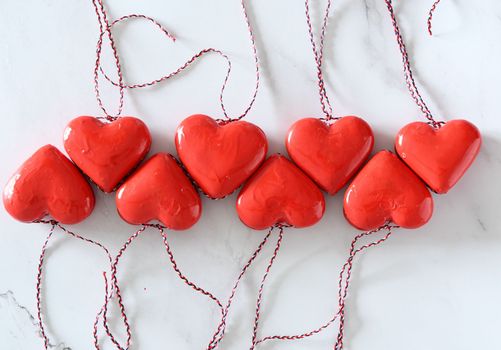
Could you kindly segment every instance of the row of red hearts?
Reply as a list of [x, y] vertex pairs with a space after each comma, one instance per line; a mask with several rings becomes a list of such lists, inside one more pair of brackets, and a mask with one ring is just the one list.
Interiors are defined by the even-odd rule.
[[244, 184], [237, 198], [237, 213], [244, 224], [258, 230], [278, 224], [287, 224], [298, 228], [316, 224], [324, 214], [325, 202], [321, 189], [333, 195], [354, 178], [344, 195], [344, 214], [348, 221], [358, 229], [371, 230], [390, 222], [405, 228], [418, 228], [432, 218], [433, 200], [426, 184], [436, 193], [445, 193], [454, 186], [475, 159], [481, 144], [481, 135], [474, 125], [464, 120], [453, 120], [439, 126], [421, 122], [408, 124], [398, 132], [395, 144], [396, 155], [388, 150], [380, 151], [367, 162], [375, 144], [371, 127], [359, 117], [349, 116], [330, 121], [311, 118], [301, 119], [290, 128], [286, 140], [286, 147], [291, 160], [278, 153], [267, 158], [267, 138], [260, 128], [246, 121], [221, 122], [204, 115], [194, 115], [185, 119], [176, 130], [175, 142], [180, 162], [170, 154], [160, 153], [154, 155], [136, 169], [150, 149], [151, 137], [147, 127], [141, 120], [133, 117], [122, 117], [108, 123], [93, 117], [79, 117], [71, 121], [64, 132], [64, 146], [73, 163], [52, 145], [43, 146], [27, 160], [12, 177], [4, 189], [3, 199], [6, 210], [16, 219], [27, 222], [37, 221], [47, 215], [62, 223], [69, 224], [77, 223], [91, 214], [95, 201], [92, 189], [79, 169], [104, 192], [116, 191], [116, 203], [119, 215], [130, 224], [142, 224], [155, 220], [174, 230], [187, 229], [197, 222], [201, 214], [201, 200], [194, 184], [209, 197], [214, 199], [226, 197]]

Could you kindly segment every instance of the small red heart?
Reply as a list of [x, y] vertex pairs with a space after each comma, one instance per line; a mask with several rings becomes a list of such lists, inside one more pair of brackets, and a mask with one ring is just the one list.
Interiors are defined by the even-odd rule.
[[147, 126], [139, 119], [132, 117], [121, 117], [110, 123], [104, 123], [95, 117], [84, 116], [73, 119], [67, 126], [64, 133], [64, 146], [69, 156], [80, 169], [104, 192], [112, 192], [117, 186], [137, 165], [146, 155], [150, 149], [151, 139]]
[[377, 153], [362, 169], [349, 186], [344, 196], [344, 214], [348, 221], [357, 228], [363, 230], [370, 230], [375, 229], [390, 221], [403, 228], [417, 228], [428, 222], [432, 215], [433, 209], [433, 201], [430, 193], [423, 182], [393, 153], [385, 150]]
[[119, 214], [127, 222], [133, 224], [142, 224], [157, 219], [170, 229], [181, 230], [189, 228], [197, 222], [201, 214], [201, 201], [198, 193], [173, 156], [163, 153], [158, 153], [151, 157], [120, 186], [116, 194], [116, 203]]
[[312, 180], [283, 155], [273, 155], [267, 159], [257, 172], [253, 175], [240, 192], [237, 201], [237, 212], [242, 222], [251, 228], [258, 230], [264, 229], [279, 223], [285, 223], [298, 228], [310, 226], [318, 222], [321, 218], [325, 210], [325, 201], [322, 193]]
[[3, 197], [3, 203], [8, 213], [17, 220], [25, 222], [31, 222], [42, 218], [47, 215], [64, 224], [75, 224], [87, 218], [93, 210], [95, 202], [93, 191], [89, 184], [74, 164], [57, 149], [51, 145], [46, 145], [37, 150], [29, 159], [25, 161], [12, 177], [4, 188]]
[[294, 162], [307, 174], [325, 191], [333, 195], [347, 183], [355, 174], [368, 158], [373, 148], [374, 142], [374, 137], [370, 127], [363, 119], [353, 116], [346, 116], [329, 125], [325, 122], [314, 118], [307, 118], [297, 121], [289, 130], [286, 140], [287, 151]]
[[194, 115], [185, 119], [179, 126], [176, 133], [175, 142], [179, 157], [189, 173], [205, 194], [213, 198], [221, 198], [230, 194], [251, 176], [264, 160], [267, 152], [267, 141], [264, 132], [258, 127], [253, 124], [243, 121], [236, 121], [220, 124], [215, 120], [205, 115]]
[[467, 120], [452, 120], [437, 129], [426, 123], [420, 122], [411, 123], [402, 128], [397, 135], [395, 146], [396, 151], [403, 161], [435, 192], [442, 194], [447, 192], [456, 184], [473, 162], [479, 151], [481, 144], [481, 135], [477, 128]]

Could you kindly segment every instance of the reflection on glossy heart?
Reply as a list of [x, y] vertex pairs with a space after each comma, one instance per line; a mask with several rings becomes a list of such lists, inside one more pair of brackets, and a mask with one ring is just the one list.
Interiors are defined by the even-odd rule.
[[467, 120], [452, 120], [437, 129], [424, 122], [415, 122], [407, 125], [399, 131], [396, 140], [395, 147], [396, 151], [403, 161], [434, 191], [438, 193], [446, 193], [456, 184], [473, 162], [479, 151], [481, 144], [481, 135], [477, 128]]
[[152, 220], [160, 220], [166, 227], [176, 230], [183, 230], [189, 228], [197, 222], [201, 214], [201, 203], [200, 196], [175, 159], [170, 154], [158, 153], [150, 158], [121, 185], [116, 194], [116, 203], [119, 214], [127, 222], [133, 224], [140, 224], [147, 223]]
[[122, 117], [110, 123], [104, 123], [95, 117], [84, 116], [73, 119], [68, 125], [64, 133], [64, 146], [69, 156], [80, 169], [104, 192], [112, 192], [117, 186], [139, 163], [146, 155], [150, 149], [151, 141], [149, 130], [141, 120], [133, 117]]
[[340, 189], [353, 177], [369, 156], [374, 144], [374, 137], [370, 126], [362, 119], [352, 116], [346, 116], [330, 124], [315, 118], [307, 118], [299, 120], [289, 130], [286, 141], [287, 151], [294, 162], [306, 173], [325, 191], [332, 195]]
[[321, 218], [325, 210], [325, 201], [322, 193], [312, 180], [284, 156], [278, 155], [270, 156], [257, 172], [251, 178], [242, 189], [237, 200], [237, 212], [242, 222], [253, 229], [259, 230], [264, 229], [279, 223], [288, 224], [298, 228], [310, 226], [318, 222]]
[[432, 215], [433, 209], [433, 201], [430, 193], [423, 182], [395, 155], [389, 151], [380, 151], [365, 165], [349, 186], [344, 196], [344, 214], [348, 221], [357, 228], [363, 230], [370, 230], [375, 229], [390, 221], [403, 228], [417, 228], [428, 222]]
[[176, 133], [175, 141], [178, 154], [181, 161], [191, 176], [201, 189], [205, 193], [212, 198], [222, 198], [232, 193], [252, 175], [264, 160], [267, 152], [267, 141], [264, 132], [253, 124], [243, 121], [235, 121], [219, 124], [216, 120], [204, 115], [194, 115], [185, 119], [179, 126]]
[[95, 201], [92, 189], [78, 169], [58, 149], [51, 145], [47, 145], [42, 147], [23, 163], [5, 186], [3, 194], [3, 203], [8, 213], [16, 219], [25, 222], [31, 222], [42, 218], [47, 215], [64, 224], [75, 224], [87, 218], [93, 210]]

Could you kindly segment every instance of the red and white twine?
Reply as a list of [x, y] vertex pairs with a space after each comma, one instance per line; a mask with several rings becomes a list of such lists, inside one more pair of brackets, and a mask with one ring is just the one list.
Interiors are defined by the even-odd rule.
[[435, 120], [430, 110], [421, 95], [415, 81], [410, 63], [409, 56], [394, 11], [391, 0], [384, 0], [388, 9], [391, 20], [398, 45], [402, 56], [403, 68], [407, 87], [413, 99], [431, 125], [436, 128], [439, 128], [444, 122]]
[[[259, 88], [260, 82], [260, 72], [258, 54], [253, 30], [249, 19], [245, 1], [241, 0], [241, 5], [251, 44], [255, 68], [255, 86], [249, 103], [245, 110], [238, 117], [232, 118], [227, 111], [224, 101], [224, 92], [231, 73], [232, 66], [231, 61], [227, 55], [218, 49], [212, 48], [207, 48], [200, 51], [189, 59], [177, 69], [159, 78], [142, 83], [124, 84], [120, 63], [114, 42], [112, 32], [112, 27], [120, 22], [131, 19], [144, 19], [156, 25], [170, 40], [175, 41], [175, 37], [169, 33], [169, 31], [155, 20], [145, 15], [135, 14], [123, 16], [109, 23], [106, 16], [103, 15], [106, 31], [113, 51], [115, 56], [116, 65], [119, 79], [116, 81], [107, 75], [101, 67], [100, 61], [103, 33], [103, 24], [100, 19], [100, 38], [97, 45], [97, 56], [95, 70], [94, 70], [96, 90], [96, 96], [99, 104], [103, 110], [108, 115], [102, 104], [99, 92], [98, 75], [99, 71], [103, 74], [104, 78], [120, 89], [120, 106], [118, 116], [121, 113], [123, 104], [123, 90], [149, 87], [165, 81], [182, 72], [198, 59], [209, 53], [214, 53], [224, 58], [227, 63], [227, 69], [220, 92], [219, 97], [220, 104], [224, 117], [228, 121], [240, 120], [245, 117], [251, 110], [255, 102]], [[101, 0], [93, 0], [96, 8], [96, 12], [99, 17], [99, 12], [97, 9], [96, 1], [98, 2], [100, 11], [105, 13], [104, 7]]]

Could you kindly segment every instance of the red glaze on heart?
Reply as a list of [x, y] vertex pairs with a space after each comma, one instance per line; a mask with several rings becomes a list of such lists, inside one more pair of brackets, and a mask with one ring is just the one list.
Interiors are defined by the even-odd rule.
[[348, 221], [357, 228], [363, 230], [370, 230], [375, 229], [390, 221], [403, 228], [417, 228], [428, 222], [432, 215], [433, 209], [433, 201], [430, 193], [425, 184], [393, 153], [385, 150], [377, 153], [362, 169], [349, 186], [344, 196], [344, 214]]
[[265, 229], [278, 223], [285, 223], [298, 228], [310, 226], [318, 222], [321, 218], [325, 210], [325, 201], [322, 193], [312, 180], [283, 155], [274, 155], [269, 158], [244, 186], [237, 199], [237, 212], [242, 222], [251, 228], [258, 230]]
[[442, 194], [447, 192], [456, 184], [473, 162], [479, 151], [481, 144], [481, 135], [477, 128], [467, 120], [451, 120], [437, 130], [425, 122], [416, 122], [408, 124], [400, 130], [396, 138], [395, 147], [396, 151], [403, 161], [435, 192]]
[[91, 187], [84, 177], [71, 161], [52, 145], [46, 145], [37, 150], [30, 158], [26, 160], [6, 184], [3, 194], [3, 201], [5, 208], [10, 215], [19, 221], [30, 222], [40, 219], [47, 215], [64, 224], [75, 224], [85, 219], [91, 214], [95, 203], [94, 194]]
[[253, 124], [243, 121], [235, 121], [224, 124], [218, 124], [216, 120], [201, 114], [188, 117], [178, 127], [175, 139], [176, 148], [180, 159], [192, 177], [205, 194], [213, 198], [221, 198], [230, 194], [246, 181], [257, 169], [265, 159], [267, 151], [267, 140], [263, 131]]
[[325, 122], [314, 118], [307, 118], [297, 121], [289, 130], [286, 140], [287, 151], [294, 162], [307, 174], [325, 191], [333, 195], [351, 179], [368, 158], [373, 148], [374, 142], [373, 132], [368, 124], [360, 118], [353, 116], [346, 116], [329, 125]]
[[199, 194], [172, 155], [164, 153], [158, 153], [151, 157], [120, 186], [116, 194], [116, 203], [119, 214], [127, 222], [133, 224], [142, 224], [154, 220], [158, 220], [168, 227], [175, 230], [183, 230], [189, 228], [197, 222], [201, 214], [201, 202]]
[[117, 186], [139, 163], [149, 151], [151, 143], [151, 137], [147, 126], [139, 119], [132, 117], [122, 117], [110, 123], [104, 123], [95, 117], [84, 116], [73, 119], [67, 126], [64, 133], [64, 146], [69, 156], [80, 169], [104, 192], [112, 192]]

